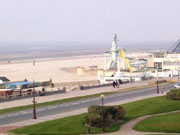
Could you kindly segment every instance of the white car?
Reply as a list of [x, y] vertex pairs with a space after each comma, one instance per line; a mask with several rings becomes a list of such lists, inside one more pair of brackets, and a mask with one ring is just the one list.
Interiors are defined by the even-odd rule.
[[173, 86], [178, 89], [180, 89], [180, 83], [176, 84]]

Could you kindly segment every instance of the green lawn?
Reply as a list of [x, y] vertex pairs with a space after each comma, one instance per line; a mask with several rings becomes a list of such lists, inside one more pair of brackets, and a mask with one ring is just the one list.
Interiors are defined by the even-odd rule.
[[169, 100], [165, 97], [167, 96], [160, 96], [162, 97], [157, 97], [141, 100], [125, 104], [122, 106], [125, 108], [126, 112], [126, 117], [129, 119], [137, 118], [138, 117], [152, 114], [156, 114], [166, 112], [172, 112], [170, 111], [180, 110], [180, 101], [176, 100]]
[[[18, 129], [13, 131], [13, 133], [20, 134], [37, 135], [74, 135], [85, 134], [86, 132], [86, 128], [84, 125], [84, 120], [85, 112], [84, 114], [76, 115], [60, 119], [51, 121], [45, 122], [38, 124], [22, 128]], [[120, 128], [120, 125], [124, 122], [120, 123], [119, 123], [109, 128], [106, 128], [106, 132], [111, 132]], [[101, 128], [92, 127], [91, 129], [91, 133], [99, 133], [101, 132]]]
[[[20, 134], [35, 135], [61, 135], [61, 134], [65, 135], [84, 134], [85, 132], [85, 128], [83, 123], [84, 121], [84, 114], [80, 114], [82, 115], [77, 115], [47, 122], [41, 123], [34, 125], [25, 127], [11, 131], [14, 133]], [[128, 121], [137, 117], [143, 116], [151, 114], [156, 114], [160, 113], [173, 111], [178, 110], [180, 109], [180, 101], [174, 100], [167, 100], [165, 96], [161, 96], [163, 97], [158, 97], [141, 100], [134, 102], [129, 103], [122, 105], [125, 109], [126, 111], [126, 117], [123, 123], [119, 123], [109, 128], [105, 128], [105, 132], [111, 132], [119, 130], [120, 126], [124, 123]], [[100, 133], [101, 129], [96, 128], [92, 128], [92, 133]]]
[[[83, 99], [98, 97], [102, 94], [107, 95], [118, 93], [124, 92], [126, 91], [139, 90], [141, 88], [146, 88], [155, 86], [153, 85], [147, 85], [145, 86], [133, 87], [125, 89], [122, 89], [115, 92], [107, 92], [96, 94], [84, 96], [74, 97], [73, 98], [61, 99], [53, 101], [41, 103], [39, 103], [35, 106], [38, 107], [43, 107], [51, 105], [60, 104], [67, 102], [71, 102]], [[32, 105], [27, 105], [25, 106], [20, 106], [11, 108], [3, 109], [0, 110], [0, 114], [3, 114], [12, 112], [25, 110], [27, 109], [31, 109], [32, 107]], [[171, 83], [166, 83], [164, 84], [160, 84], [163, 85], [169, 84]]]
[[158, 116], [154, 116], [146, 119], [137, 124], [134, 129], [140, 131], [154, 132], [158, 132], [175, 133], [180, 133], [180, 113], [173, 113], [171, 114], [167, 114]]

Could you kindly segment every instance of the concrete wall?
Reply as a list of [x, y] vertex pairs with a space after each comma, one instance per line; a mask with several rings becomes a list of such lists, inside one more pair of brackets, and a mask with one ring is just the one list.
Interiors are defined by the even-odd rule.
[[72, 67], [68, 70], [72, 73], [77, 73], [77, 67]]
[[97, 76], [97, 70], [95, 69], [88, 69], [90, 70], [85, 70], [84, 72], [84, 76]]
[[99, 82], [95, 80], [91, 80], [93, 81], [84, 81], [74, 82], [70, 82], [56, 83], [54, 84], [56, 88], [57, 87], [61, 87], [74, 86], [81, 86], [81, 85], [85, 86], [90, 85], [94, 85], [99, 84]]

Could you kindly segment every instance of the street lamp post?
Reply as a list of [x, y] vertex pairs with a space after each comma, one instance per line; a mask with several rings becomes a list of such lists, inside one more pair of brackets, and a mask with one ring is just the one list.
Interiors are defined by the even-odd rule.
[[103, 107], [104, 103], [104, 95], [101, 95], [102, 103], [102, 133], [104, 133], [104, 105]]
[[159, 89], [158, 82], [159, 84], [158, 77], [158, 68], [157, 70], [157, 94], [159, 93]]
[[37, 119], [36, 114], [36, 106], [35, 95], [34, 82], [33, 80], [33, 119]]

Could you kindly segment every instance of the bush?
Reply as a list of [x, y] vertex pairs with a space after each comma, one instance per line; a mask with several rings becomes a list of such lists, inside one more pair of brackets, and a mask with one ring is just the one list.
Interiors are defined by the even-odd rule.
[[115, 115], [115, 120], [120, 120], [124, 119], [125, 115], [125, 111], [121, 106], [117, 106], [116, 109], [117, 109]]
[[88, 113], [100, 114], [98, 115], [100, 115], [102, 111], [101, 108], [101, 106], [96, 105], [92, 105], [88, 107]]
[[[125, 115], [125, 110], [120, 106], [104, 106], [104, 125], [107, 126], [111, 125], [123, 119]], [[85, 118], [85, 123], [91, 126], [93, 126], [98, 127], [102, 125], [102, 108], [101, 106], [93, 105], [88, 108], [88, 113]]]
[[101, 127], [102, 123], [102, 119], [101, 115], [92, 113], [88, 113], [85, 117], [85, 123], [89, 125], [97, 127]]
[[174, 89], [172, 90], [167, 93], [167, 99], [176, 100], [180, 100], [180, 90]]

